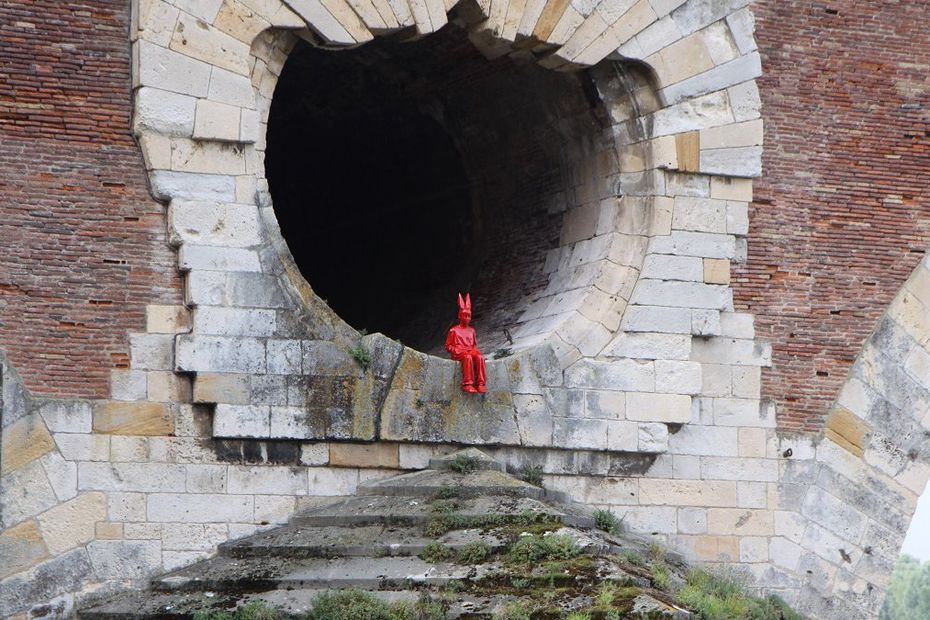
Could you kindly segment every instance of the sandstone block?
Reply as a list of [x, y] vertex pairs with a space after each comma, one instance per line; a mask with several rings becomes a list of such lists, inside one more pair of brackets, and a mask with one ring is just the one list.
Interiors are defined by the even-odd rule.
[[0, 567], [0, 579], [27, 569], [48, 557], [48, 552], [35, 520], [30, 520], [10, 528], [0, 534], [0, 557], [5, 558]]
[[747, 179], [713, 176], [710, 181], [710, 193], [712, 198], [724, 200], [731, 200], [749, 203], [753, 201], [752, 184], [752, 179]]
[[[752, 52], [664, 88], [661, 92], [664, 99], [672, 103], [676, 103], [708, 93], [720, 92], [727, 87], [756, 79], [762, 74], [761, 59], [758, 52]], [[702, 160], [701, 172], [708, 172]]]
[[54, 449], [55, 444], [41, 416], [37, 414], [32, 414], [24, 417], [3, 429], [2, 438], [2, 452], [0, 452], [0, 473], [6, 475], [41, 457]]
[[153, 493], [146, 497], [148, 520], [156, 522], [202, 523], [227, 523], [231, 522], [246, 523], [253, 521], [254, 505], [252, 496], [216, 494], [189, 494]]
[[104, 540], [117, 540], [123, 538], [123, 523], [101, 521], [96, 523], [95, 528], [95, 539]]
[[144, 400], [147, 396], [147, 372], [136, 370], [111, 370], [110, 379], [110, 389], [111, 397], [116, 400]]
[[842, 407], [836, 407], [828, 418], [824, 434], [836, 443], [856, 456], [863, 457], [866, 440], [873, 429], [863, 420], [856, 416], [851, 412]]
[[629, 392], [627, 396], [626, 415], [628, 419], [641, 421], [673, 423], [684, 423], [691, 420], [691, 397], [686, 395], [672, 394], [657, 394], [651, 393]]
[[351, 467], [388, 468], [395, 469], [399, 468], [399, 459], [398, 444], [388, 444], [382, 443], [368, 444], [334, 443], [329, 445], [329, 466], [344, 467]]
[[708, 284], [730, 285], [730, 261], [726, 259], [708, 259], [703, 260], [704, 266], [703, 281]]
[[75, 498], [51, 509], [39, 516], [38, 520], [49, 551], [53, 555], [58, 555], [72, 548], [94, 540], [96, 523], [106, 519], [107, 508], [105, 494], [97, 492], [80, 494]]
[[135, 402], [125, 401], [102, 401], [96, 405], [93, 415], [93, 427], [95, 432], [100, 433], [128, 435], [170, 435], [173, 431], [173, 417], [170, 409], [164, 403]]
[[147, 396], [149, 401], [168, 403], [190, 402], [192, 394], [191, 382], [189, 377], [168, 371], [154, 371], [147, 374]]
[[182, 12], [179, 17], [169, 48], [171, 50], [211, 65], [219, 67], [244, 76], [249, 76], [249, 45], [187, 14]]
[[640, 503], [646, 505], [668, 505], [682, 507], [686, 506], [707, 507], [728, 507], [736, 504], [736, 481], [678, 480], [654, 479], [642, 478], [640, 482]]
[[248, 404], [250, 396], [250, 384], [248, 375], [238, 374], [198, 373], [194, 381], [193, 390], [193, 398], [196, 403], [221, 403], [240, 405]]

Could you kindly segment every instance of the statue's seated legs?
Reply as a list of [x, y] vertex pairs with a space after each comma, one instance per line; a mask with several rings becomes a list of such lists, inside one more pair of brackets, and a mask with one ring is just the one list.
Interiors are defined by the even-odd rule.
[[463, 375], [463, 390], [467, 392], [477, 392], [482, 393], [486, 392], [486, 376], [485, 361], [482, 354], [476, 352], [463, 354], [460, 359]]

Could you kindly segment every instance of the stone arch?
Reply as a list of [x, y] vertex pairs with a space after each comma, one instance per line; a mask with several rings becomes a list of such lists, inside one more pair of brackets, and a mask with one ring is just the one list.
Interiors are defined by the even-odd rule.
[[[729, 104], [727, 90], [718, 91], [716, 99], [691, 102], [687, 98], [719, 87], [720, 83], [744, 82], [743, 89], [753, 90], [753, 72], [729, 71], [735, 55], [743, 68], [757, 62], [749, 25], [721, 31], [720, 20], [728, 14], [689, 9], [688, 3], [624, 2], [603, 4], [583, 10], [559, 2], [507, 3], [377, 2], [281, 2], [211, 3], [193, 8], [184, 2], [142, 1], [136, 9], [136, 131], [145, 153], [155, 195], [170, 202], [173, 238], [180, 248], [181, 270], [195, 270], [205, 251], [198, 244], [224, 248], [218, 262], [246, 261], [245, 269], [257, 268], [244, 249], [259, 238], [208, 239], [189, 226], [191, 218], [201, 219], [203, 203], [246, 204], [268, 191], [263, 176], [264, 130], [275, 83], [296, 36], [327, 48], [355, 47], [387, 32], [418, 38], [440, 29], [449, 19], [467, 29], [474, 44], [488, 57], [540, 58], [541, 65], [566, 71], [592, 66], [610, 54], [619, 59], [640, 59], [659, 79], [659, 98], [652, 94], [648, 110], [614, 118], [618, 149], [628, 152], [620, 180], [625, 187], [619, 210], [626, 220], [606, 234], [582, 239], [551, 258], [556, 264], [587, 263], [594, 253], [611, 273], [597, 275], [614, 283], [606, 291], [591, 285], [580, 295], [572, 273], [556, 273], [549, 278], [554, 294], [536, 304], [546, 306], [558, 301], [562, 319], [554, 322], [543, 307], [518, 335], [518, 341], [554, 346], [563, 367], [601, 351], [618, 327], [639, 272], [647, 237], [662, 233], [667, 207], [654, 208], [656, 197], [665, 194], [661, 169], [750, 176], [759, 172], [760, 146], [729, 148], [725, 134], [750, 133], [757, 144], [761, 120], [746, 128]], [[691, 67], [699, 81], [681, 80], [682, 71], [672, 72], [677, 52], [706, 50]], [[253, 209], [227, 206], [212, 212], [211, 218], [231, 218], [248, 229]], [[564, 227], [589, 228], [593, 209], [568, 214]], [[717, 139], [702, 149], [699, 132], [702, 125], [715, 125]], [[308, 292], [282, 250], [284, 267], [299, 291]], [[667, 117], [690, 117], [678, 126], [664, 121], [663, 113], [676, 106], [691, 106]], [[273, 244], [283, 250], [268, 212], [263, 211]], [[612, 262], [603, 259], [631, 252], [618, 244], [641, 249]], [[669, 45], [671, 32], [680, 32], [682, 41]]]

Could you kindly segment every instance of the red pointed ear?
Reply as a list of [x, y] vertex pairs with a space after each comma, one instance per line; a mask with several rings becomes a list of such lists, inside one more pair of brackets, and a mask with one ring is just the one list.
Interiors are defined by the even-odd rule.
[[465, 302], [462, 297], [460, 293], [458, 295], [458, 305], [460, 309], [464, 309], [466, 306]]
[[466, 293], [465, 303], [465, 307], [470, 311], [472, 306], [470, 297], [470, 293]]

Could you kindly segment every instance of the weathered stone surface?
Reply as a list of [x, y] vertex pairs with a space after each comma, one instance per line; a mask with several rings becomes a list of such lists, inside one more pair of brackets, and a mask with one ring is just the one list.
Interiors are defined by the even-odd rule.
[[103, 493], [92, 492], [82, 494], [73, 499], [47, 511], [38, 518], [42, 533], [51, 554], [56, 555], [94, 539], [96, 522], [105, 520], [107, 512], [106, 499]]
[[163, 403], [118, 401], [104, 401], [95, 406], [93, 416], [93, 427], [95, 432], [100, 433], [128, 435], [169, 435], [173, 433], [174, 424], [171, 409]]
[[254, 505], [252, 496], [216, 494], [176, 494], [152, 493], [146, 497], [148, 521], [157, 522], [214, 523], [236, 522], [247, 523], [252, 521]]
[[0, 555], [4, 560], [0, 567], [0, 579], [27, 569], [48, 557], [48, 551], [38, 528], [35, 520], [29, 520], [6, 530], [0, 534]]
[[11, 473], [54, 449], [55, 444], [41, 416], [37, 414], [33, 414], [24, 417], [2, 430], [2, 450], [0, 464], [0, 474], [5, 475]]
[[83, 462], [78, 464], [78, 490], [121, 491], [154, 492], [175, 490], [185, 488], [185, 466], [162, 463], [95, 463]]
[[3, 582], [3, 587], [0, 587], [0, 613], [7, 617], [26, 610], [33, 605], [47, 602], [61, 594], [78, 590], [87, 576], [94, 573], [85, 548], [79, 548], [43, 563], [28, 573], [14, 576]]
[[872, 428], [863, 420], [842, 407], [836, 407], [827, 421], [825, 432], [828, 437], [848, 451], [857, 456], [863, 457], [866, 439]]
[[156, 569], [161, 568], [161, 545], [159, 541], [98, 540], [88, 543], [87, 552], [95, 574], [100, 578], [135, 579], [145, 577]]
[[92, 410], [90, 402], [75, 400], [45, 400], [36, 402], [38, 412], [42, 417], [49, 431], [53, 433], [63, 432], [68, 433], [91, 433], [91, 424]]

